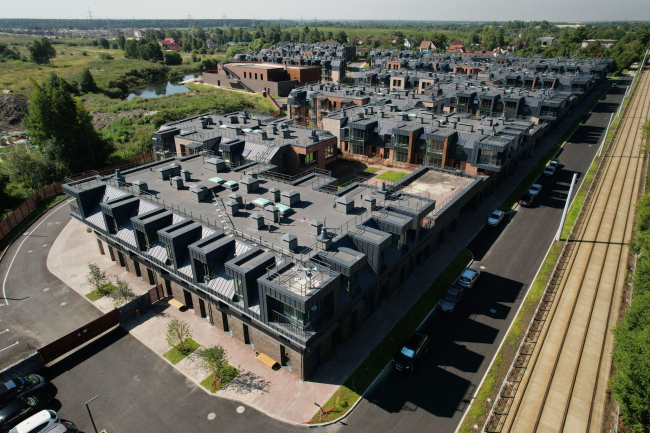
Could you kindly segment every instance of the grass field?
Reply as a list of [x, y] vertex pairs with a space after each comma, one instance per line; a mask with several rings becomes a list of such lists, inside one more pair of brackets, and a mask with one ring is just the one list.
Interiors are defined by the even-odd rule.
[[[71, 81], [85, 67], [89, 68], [98, 86], [106, 87], [108, 81], [118, 78], [126, 72], [135, 69], [142, 69], [160, 66], [160, 63], [152, 63], [148, 61], [132, 59], [126, 59], [122, 50], [102, 49], [92, 46], [68, 46], [67, 43], [80, 43], [80, 39], [59, 39], [53, 41], [57, 54], [53, 61], [50, 65], [40, 65], [19, 60], [12, 60], [2, 63], [0, 78], [0, 88], [12, 90], [21, 96], [27, 96], [31, 87], [31, 79], [40, 82], [53, 72], [65, 79]], [[0, 41], [28, 58], [27, 45], [36, 38], [32, 36], [10, 35], [0, 35]], [[191, 63], [191, 54], [182, 52], [183, 64], [175, 66], [170, 66], [170, 77], [199, 71], [199, 62]], [[101, 52], [112, 56], [113, 60], [104, 60], [100, 59]], [[204, 58], [212, 57], [222, 59], [224, 54], [210, 56], [206, 55], [198, 56]]]
[[386, 180], [393, 182], [396, 182], [400, 180], [408, 175], [408, 173], [389, 170], [377, 176], [377, 179]]

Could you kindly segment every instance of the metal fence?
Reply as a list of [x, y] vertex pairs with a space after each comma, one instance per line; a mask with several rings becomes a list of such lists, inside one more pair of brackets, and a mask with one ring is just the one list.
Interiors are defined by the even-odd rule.
[[57, 184], [46, 187], [40, 189], [14, 210], [6, 209], [0, 209], [6, 216], [5, 220], [0, 221], [0, 239], [9, 234], [11, 230], [23, 220], [43, 199], [63, 192], [62, 183]]

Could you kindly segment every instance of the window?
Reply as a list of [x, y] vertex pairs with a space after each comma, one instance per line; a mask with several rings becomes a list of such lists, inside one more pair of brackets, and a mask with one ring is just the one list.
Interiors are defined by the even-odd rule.
[[167, 264], [169, 265], [173, 265], [174, 261], [173, 260], [173, 252], [171, 244], [165, 243], [165, 246], [167, 254]]
[[481, 149], [481, 151], [479, 159], [479, 164], [494, 165], [499, 165], [498, 156], [498, 152], [496, 151], [489, 150], [485, 149]]
[[395, 139], [393, 156], [394, 154], [393, 160], [397, 162], [407, 162], [408, 157], [409, 145], [409, 136], [399, 135], [395, 135], [394, 139]]
[[332, 145], [328, 145], [325, 150], [325, 155], [326, 159], [335, 156], [336, 150], [336, 144], [330, 144]]
[[244, 78], [247, 78], [247, 74], [248, 73], [244, 72]]
[[257, 81], [258, 76], [257, 72], [256, 74], [255, 72], [255, 78]]
[[359, 288], [358, 283], [358, 277], [357, 273], [355, 273], [349, 277], [341, 274], [341, 287], [345, 290], [352, 295], [356, 294]]
[[238, 277], [233, 278], [234, 283], [234, 287], [235, 295], [233, 298], [233, 302], [238, 302], [243, 301], [243, 284], [240, 278]]
[[308, 153], [304, 155], [300, 155], [300, 164], [303, 165], [308, 165], [313, 164], [317, 162], [317, 151], [313, 151], [315, 152]]
[[439, 140], [427, 139], [426, 156], [426, 164], [430, 166], [438, 167], [442, 167], [443, 153], [444, 146], [444, 142]]

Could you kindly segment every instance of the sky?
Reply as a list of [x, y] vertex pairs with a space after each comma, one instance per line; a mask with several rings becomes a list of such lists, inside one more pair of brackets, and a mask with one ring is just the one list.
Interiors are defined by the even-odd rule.
[[324, 2], [309, 0], [272, 0], [204, 1], [180, 2], [176, 0], [44, 0], [19, 1], [0, 0], [0, 18], [45, 18], [78, 19], [88, 18], [88, 8], [96, 18], [151, 18], [186, 19], [189, 13], [193, 18], [218, 19], [224, 15], [228, 18], [283, 19], [303, 19], [310, 22], [327, 19], [340, 20], [387, 20], [473, 21], [546, 20], [555, 22], [578, 21], [650, 21], [650, 0], [548, 0], [542, 1], [516, 0], [328, 0]]

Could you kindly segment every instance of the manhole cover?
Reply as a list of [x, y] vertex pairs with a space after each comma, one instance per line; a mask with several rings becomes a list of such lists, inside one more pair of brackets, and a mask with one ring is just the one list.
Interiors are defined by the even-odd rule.
[[73, 278], [76, 277], [76, 274], [73, 274], [69, 277]]
[[214, 420], [216, 418], [216, 414], [213, 412], [211, 413], [209, 413], [207, 417], [208, 420]]
[[32, 253], [34, 251], [32, 250], [28, 250], [28, 253]]
[[61, 302], [61, 304], [59, 305], [64, 306], [68, 303], [64, 301], [65, 302]]
[[46, 292], [50, 290], [50, 288], [48, 287], [46, 288], [44, 288], [43, 291]]
[[485, 266], [480, 266], [480, 269], [484, 270], [485, 268]]
[[241, 414], [242, 413], [245, 411], [245, 407], [244, 406], [241, 406], [237, 407], [236, 411]]
[[86, 285], [87, 284], [83, 283], [79, 286], [81, 287], [85, 287]]
[[495, 314], [497, 312], [496, 309], [490, 309], [490, 313]]

